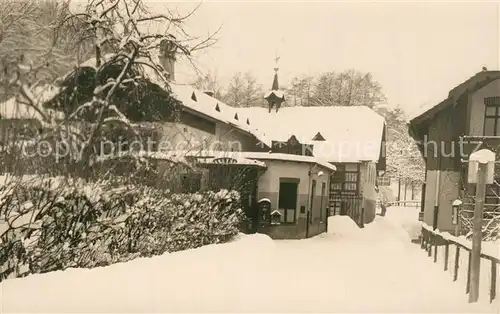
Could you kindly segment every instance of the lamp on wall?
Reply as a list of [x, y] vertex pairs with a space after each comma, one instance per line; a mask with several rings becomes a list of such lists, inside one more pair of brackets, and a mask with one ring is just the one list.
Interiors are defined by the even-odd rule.
[[314, 165], [308, 172], [308, 175], [311, 176], [315, 174], [316, 175], [319, 177], [323, 176], [324, 174], [324, 172], [322, 171], [314, 172], [314, 171], [317, 166], [318, 165]]

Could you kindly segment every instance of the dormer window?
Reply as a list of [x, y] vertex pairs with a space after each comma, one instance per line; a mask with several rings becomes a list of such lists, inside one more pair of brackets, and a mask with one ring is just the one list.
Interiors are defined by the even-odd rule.
[[220, 112], [221, 111], [218, 103], [217, 102], [215, 109], [216, 111]]
[[235, 121], [236, 120], [240, 119], [238, 118], [238, 114], [236, 113], [234, 117]]
[[250, 125], [250, 122], [248, 118], [247, 119], [246, 121], [247, 125]]
[[313, 138], [314, 141], [325, 141], [325, 139], [319, 131]]
[[193, 90], [192, 96], [191, 94], [191, 99], [196, 102], [197, 100], [195, 92]]

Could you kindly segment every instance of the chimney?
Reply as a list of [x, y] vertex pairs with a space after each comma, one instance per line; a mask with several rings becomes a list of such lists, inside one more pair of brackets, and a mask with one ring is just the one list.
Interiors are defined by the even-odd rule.
[[211, 97], [214, 97], [214, 92], [212, 91], [204, 91], [205, 94]]
[[175, 81], [175, 63], [176, 59], [175, 55], [176, 53], [177, 47], [175, 43], [175, 38], [171, 39], [163, 39], [160, 44], [159, 59], [160, 63], [163, 67], [165, 71], [169, 74], [169, 80]]

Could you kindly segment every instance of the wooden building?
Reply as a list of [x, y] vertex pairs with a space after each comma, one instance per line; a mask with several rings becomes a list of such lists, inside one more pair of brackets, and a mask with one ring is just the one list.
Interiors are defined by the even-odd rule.
[[[422, 193], [423, 221], [428, 225], [443, 231], [454, 233], [464, 232], [467, 227], [463, 224], [464, 220], [470, 219], [474, 202], [473, 198], [475, 186], [467, 184], [467, 161], [470, 153], [481, 148], [489, 148], [497, 151], [500, 140], [500, 71], [491, 71], [483, 70], [451, 90], [446, 99], [412, 119], [409, 126], [410, 134], [417, 142], [422, 155], [425, 160], [426, 170], [425, 188]], [[499, 199], [496, 195], [500, 191], [497, 184], [487, 187], [486, 210], [486, 215], [494, 215], [498, 210]], [[452, 202], [457, 199], [463, 200], [464, 205], [461, 212], [462, 223], [460, 227], [452, 224]]]

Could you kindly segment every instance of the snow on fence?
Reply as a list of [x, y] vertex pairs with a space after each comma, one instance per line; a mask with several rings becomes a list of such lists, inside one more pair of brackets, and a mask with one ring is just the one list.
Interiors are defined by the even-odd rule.
[[[434, 263], [443, 260], [444, 271], [449, 272], [452, 276], [454, 281], [458, 281], [465, 285], [465, 294], [469, 293], [471, 266], [471, 242], [465, 239], [455, 237], [448, 233], [442, 233], [422, 223], [422, 227], [421, 248], [427, 251], [429, 257], [433, 257]], [[489, 301], [491, 304], [496, 297], [497, 290], [500, 288], [500, 282], [496, 280], [500, 262], [498, 249], [494, 248], [498, 245], [494, 243], [483, 242], [483, 246], [481, 254], [480, 287], [480, 298], [484, 298], [485, 296], [489, 296]]]
[[417, 200], [403, 200], [401, 201], [397, 201], [389, 202], [390, 207], [391, 206], [402, 207], [413, 207], [420, 208], [421, 204], [421, 201]]

